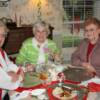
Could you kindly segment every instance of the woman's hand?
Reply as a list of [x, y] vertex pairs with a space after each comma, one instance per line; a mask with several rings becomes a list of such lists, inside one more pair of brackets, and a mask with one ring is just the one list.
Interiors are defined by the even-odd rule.
[[26, 67], [26, 72], [33, 72], [35, 70], [35, 66], [32, 64], [27, 64]]
[[24, 69], [23, 71], [22, 66], [19, 66], [19, 68], [17, 72], [17, 73], [21, 78], [22, 82], [24, 79], [24, 75], [25, 77], [24, 73]]
[[62, 62], [60, 54], [56, 53], [54, 53], [54, 61], [59, 63], [63, 63]]
[[8, 74], [11, 78], [12, 83], [13, 82], [15, 82], [19, 79], [19, 75], [16, 73], [12, 71], [9, 71]]
[[81, 66], [85, 67], [86, 70], [89, 76], [90, 74], [92, 77], [96, 74], [96, 70], [95, 69], [90, 63], [85, 62], [81, 64], [83, 65]]

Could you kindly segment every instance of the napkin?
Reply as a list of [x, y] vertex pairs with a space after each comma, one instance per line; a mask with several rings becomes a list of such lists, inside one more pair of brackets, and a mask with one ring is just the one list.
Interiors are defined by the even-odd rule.
[[79, 85], [86, 86], [88, 86], [89, 83], [93, 83], [100, 84], [100, 77], [99, 79], [96, 75], [95, 77], [90, 79], [86, 81], [82, 81]]
[[27, 97], [30, 93], [30, 91], [26, 90], [22, 92], [21, 93], [17, 92], [10, 96], [10, 100], [20, 100]]
[[46, 92], [46, 89], [35, 89], [31, 91], [31, 94], [34, 96], [38, 96]]
[[11, 82], [11, 77], [9, 76], [8, 75], [4, 70], [3, 71], [1, 67], [0, 69], [0, 80], [3, 80], [1, 81], [0, 82], [0, 88], [4, 89], [13, 90], [19, 87], [20, 83], [20, 81], [21, 77], [17, 82]]
[[57, 67], [55, 68], [58, 73], [62, 72], [64, 70], [64, 66], [59, 64], [60, 65], [55, 66]]

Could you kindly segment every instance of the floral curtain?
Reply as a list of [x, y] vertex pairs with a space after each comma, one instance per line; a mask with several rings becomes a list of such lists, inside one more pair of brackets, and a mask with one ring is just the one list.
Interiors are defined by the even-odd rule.
[[[10, 9], [10, 16], [13, 21], [17, 23], [17, 26], [27, 25], [32, 24], [38, 20], [39, 20], [39, 12], [40, 14], [41, 19], [47, 22], [57, 30], [60, 31], [63, 29], [63, 13], [62, 0], [11, 0], [9, 7]], [[40, 6], [39, 4], [40, 1]]]

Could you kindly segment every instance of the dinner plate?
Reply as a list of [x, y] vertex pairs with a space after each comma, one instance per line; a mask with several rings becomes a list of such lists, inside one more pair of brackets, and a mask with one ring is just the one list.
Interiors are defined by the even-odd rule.
[[[57, 91], [56, 92], [54, 88], [52, 93], [53, 95], [53, 96], [60, 100], [71, 100], [77, 96], [77, 91], [75, 91], [75, 90], [70, 93], [70, 96], [61, 96], [61, 90], [57, 90], [60, 92], [58, 94]], [[64, 91], [67, 92], [67, 90]]]
[[40, 95], [45, 92], [47, 91], [44, 89], [36, 89], [31, 91], [31, 95], [36, 96]]

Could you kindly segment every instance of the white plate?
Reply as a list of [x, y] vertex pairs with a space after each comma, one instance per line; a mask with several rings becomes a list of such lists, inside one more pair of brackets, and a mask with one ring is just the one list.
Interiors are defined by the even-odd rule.
[[77, 91], [72, 91], [71, 95], [67, 97], [60, 97], [60, 94], [55, 93], [55, 91], [54, 89], [52, 93], [53, 95], [53, 96], [61, 100], [71, 100], [77, 96]]
[[44, 89], [34, 89], [36, 90], [32, 90], [31, 93], [33, 96], [37, 96], [42, 94], [43, 93], [47, 91]]

